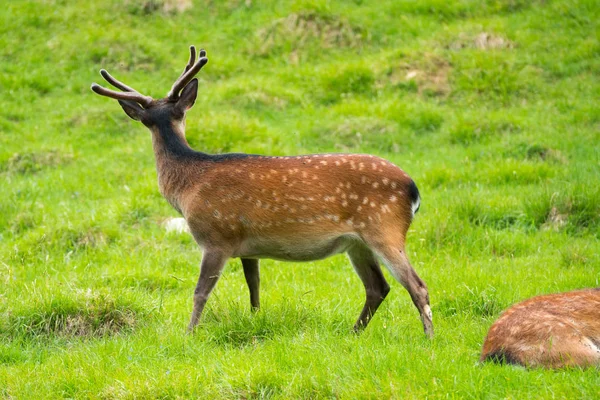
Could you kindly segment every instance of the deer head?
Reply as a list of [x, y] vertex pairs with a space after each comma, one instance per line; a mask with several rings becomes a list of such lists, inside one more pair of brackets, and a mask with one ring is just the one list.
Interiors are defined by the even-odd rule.
[[95, 83], [91, 84], [91, 88], [96, 94], [116, 99], [129, 117], [137, 121], [141, 121], [145, 125], [150, 128], [166, 123], [183, 123], [187, 110], [193, 106], [197, 95], [198, 85], [198, 80], [194, 77], [208, 61], [205, 50], [200, 50], [197, 61], [195, 46], [190, 46], [190, 58], [183, 72], [173, 85], [165, 98], [156, 100], [149, 96], [144, 95], [110, 75], [106, 70], [102, 69], [100, 73], [107, 82], [121, 90], [121, 92], [105, 88]]

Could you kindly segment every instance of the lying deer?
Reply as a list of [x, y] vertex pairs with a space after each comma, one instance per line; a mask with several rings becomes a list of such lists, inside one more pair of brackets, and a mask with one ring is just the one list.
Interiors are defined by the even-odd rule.
[[600, 288], [534, 297], [513, 306], [504, 312], [491, 327], [483, 345], [481, 361], [489, 360], [533, 367], [557, 368], [571, 366], [585, 367], [595, 365], [600, 366]]
[[322, 154], [282, 157], [273, 157], [245, 154], [210, 155], [192, 150], [185, 138], [185, 115], [195, 102], [199, 81], [194, 77], [208, 61], [202, 49], [196, 62], [196, 50], [192, 45], [189, 62], [165, 98], [157, 100], [143, 95], [112, 77], [106, 70], [99, 71], [104, 79], [121, 91], [110, 90], [93, 83], [91, 89], [98, 94], [116, 99], [129, 117], [142, 123], [151, 131], [160, 191], [169, 203], [185, 218], [195, 240], [203, 250], [200, 274], [194, 294], [193, 310], [188, 330], [195, 327], [211, 292], [215, 286], [228, 258], [240, 257], [250, 293], [250, 300], [253, 310], [259, 308], [259, 259], [266, 258], [288, 261], [312, 261], [345, 252], [365, 287], [367, 300], [354, 328], [357, 332], [365, 327], [390, 290], [378, 263], [379, 257], [392, 274], [407, 290], [420, 314], [425, 333], [433, 337], [432, 317], [427, 287], [411, 266], [405, 252], [405, 235], [420, 204], [419, 192], [411, 178], [391, 162], [371, 155], [355, 154]]

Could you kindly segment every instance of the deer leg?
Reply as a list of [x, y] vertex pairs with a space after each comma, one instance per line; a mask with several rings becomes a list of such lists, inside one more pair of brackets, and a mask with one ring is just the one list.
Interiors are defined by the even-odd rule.
[[223, 252], [206, 249], [202, 258], [200, 275], [194, 292], [194, 299], [193, 310], [188, 328], [188, 331], [192, 331], [197, 324], [210, 294], [217, 282], [228, 258]]
[[349, 249], [347, 254], [356, 272], [360, 278], [365, 288], [366, 294], [366, 300], [362, 311], [354, 326], [354, 332], [362, 331], [367, 325], [386, 296], [389, 292], [390, 288], [382, 273], [376, 258], [372, 251], [364, 245], [358, 244]]
[[420, 314], [425, 334], [432, 339], [434, 333], [433, 329], [432, 314], [429, 301], [429, 296], [427, 287], [425, 283], [417, 274], [411, 265], [403, 249], [399, 249], [391, 246], [374, 246], [375, 250], [382, 259], [387, 268], [398, 282], [400, 282], [409, 293], [413, 302]]
[[255, 259], [241, 258], [243, 268], [246, 281], [249, 289], [250, 295], [250, 300], [252, 311], [256, 311], [260, 308], [259, 293], [260, 280], [259, 269], [259, 260]]

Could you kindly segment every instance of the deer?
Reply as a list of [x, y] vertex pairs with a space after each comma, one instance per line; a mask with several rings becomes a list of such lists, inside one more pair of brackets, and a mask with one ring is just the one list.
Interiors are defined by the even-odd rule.
[[95, 83], [90, 87], [96, 94], [117, 100], [125, 113], [131, 118], [142, 123], [150, 130], [160, 192], [170, 205], [185, 218], [194, 239], [202, 251], [199, 277], [193, 294], [193, 309], [187, 331], [193, 331], [228, 259], [240, 258], [249, 291], [251, 310], [259, 310], [259, 259], [299, 262], [319, 260], [340, 253], [346, 253], [366, 292], [364, 306], [354, 326], [354, 332], [360, 332], [365, 328], [390, 290], [379, 264], [380, 259], [393, 276], [408, 292], [419, 313], [425, 334], [433, 338], [433, 325], [428, 290], [411, 265], [405, 250], [405, 238], [412, 220], [420, 205], [420, 193], [414, 181], [400, 168], [388, 161], [372, 155], [331, 153], [291, 156], [269, 156], [239, 153], [209, 154], [193, 150], [186, 140], [185, 129], [186, 112], [195, 104], [199, 83], [196, 75], [208, 61], [205, 50], [201, 49], [196, 60], [196, 47], [190, 46], [190, 59], [164, 99], [156, 99], [142, 94], [116, 79], [103, 69], [99, 72], [105, 80], [120, 91], [105, 88]]
[[532, 297], [507, 309], [490, 328], [483, 345], [480, 361], [491, 361], [528, 367], [540, 367], [552, 369], [567, 367], [581, 367], [600, 366], [600, 288]]

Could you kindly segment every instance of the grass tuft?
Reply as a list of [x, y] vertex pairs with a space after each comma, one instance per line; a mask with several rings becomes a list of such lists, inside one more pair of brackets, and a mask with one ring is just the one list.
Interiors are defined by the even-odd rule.
[[51, 337], [71, 338], [75, 337], [86, 338], [110, 336], [133, 331], [145, 314], [137, 305], [120, 300], [116, 300], [108, 295], [88, 293], [77, 300], [70, 297], [56, 297], [35, 306], [16, 311], [12, 311], [2, 333], [10, 338], [24, 337], [28, 338]]
[[506, 307], [498, 298], [495, 288], [489, 287], [483, 290], [473, 289], [465, 286], [466, 292], [459, 295], [453, 295], [448, 298], [441, 299], [435, 309], [438, 313], [446, 317], [461, 315], [467, 316], [473, 318], [482, 318], [486, 319], [497, 315]]
[[314, 313], [302, 306], [292, 307], [287, 303], [276, 307], [263, 306], [260, 311], [254, 313], [236, 304], [221, 304], [217, 307], [207, 310], [203, 323], [203, 336], [206, 335], [206, 339], [220, 346], [231, 346], [235, 347], [256, 346], [263, 342], [277, 340], [277, 337], [287, 337], [294, 336], [315, 322], [309, 319], [314, 317]]

